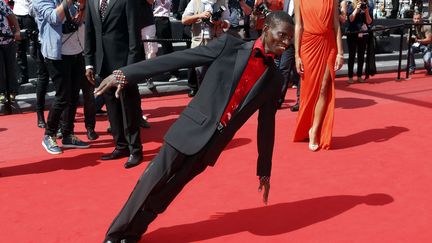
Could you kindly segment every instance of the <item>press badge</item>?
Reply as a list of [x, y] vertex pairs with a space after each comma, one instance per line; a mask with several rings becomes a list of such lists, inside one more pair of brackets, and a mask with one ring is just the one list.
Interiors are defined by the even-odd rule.
[[245, 22], [243, 18], [240, 18], [239, 21], [238, 25], [240, 26], [244, 26], [244, 22]]
[[207, 27], [206, 26], [203, 30], [203, 38], [206, 39], [210, 39], [210, 29]]

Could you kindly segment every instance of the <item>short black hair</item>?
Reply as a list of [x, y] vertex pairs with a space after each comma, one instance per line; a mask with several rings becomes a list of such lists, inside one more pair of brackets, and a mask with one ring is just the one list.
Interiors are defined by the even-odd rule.
[[278, 22], [285, 22], [289, 24], [290, 25], [294, 25], [293, 19], [292, 18], [287, 12], [283, 11], [273, 11], [265, 17], [265, 25], [272, 27]]

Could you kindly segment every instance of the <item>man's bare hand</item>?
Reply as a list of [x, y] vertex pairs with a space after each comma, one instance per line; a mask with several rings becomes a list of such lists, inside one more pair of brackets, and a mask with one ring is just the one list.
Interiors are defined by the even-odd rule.
[[86, 72], [85, 74], [88, 81], [89, 82], [94, 86], [95, 84], [95, 79], [94, 70], [92, 68], [88, 68], [87, 70], [86, 68]]
[[270, 187], [270, 177], [268, 176], [260, 176], [259, 181], [259, 185], [258, 192], [261, 192], [264, 187], [263, 197], [263, 201], [267, 206], [269, 193]]
[[95, 96], [98, 96], [102, 94], [108, 90], [109, 89], [114, 87], [118, 87], [117, 88], [115, 95], [118, 99], [121, 89], [122, 91], [123, 87], [121, 84], [118, 84], [113, 74], [111, 74], [101, 82], [101, 84], [96, 88], [94, 92]]

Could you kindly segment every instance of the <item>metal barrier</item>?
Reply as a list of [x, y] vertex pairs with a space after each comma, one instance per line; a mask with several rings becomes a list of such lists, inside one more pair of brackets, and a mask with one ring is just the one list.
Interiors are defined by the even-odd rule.
[[[371, 35], [373, 35], [373, 33], [379, 31], [397, 29], [404, 28], [405, 26], [404, 24], [400, 24], [398, 25], [390, 26], [386, 27], [374, 28], [368, 30], [362, 31], [355, 31], [351, 32], [349, 31], [345, 32], [345, 36], [347, 34], [352, 34], [367, 33]], [[399, 52], [398, 67], [398, 71], [397, 80], [399, 80], [401, 79], [402, 59], [403, 41], [404, 31], [402, 31], [400, 35], [400, 43]]]
[[[386, 30], [398, 29], [403, 28], [407, 28], [408, 24], [401, 24], [397, 25], [385, 27], [382, 27], [374, 28], [364, 31], [346, 32], [345, 35], [348, 34], [355, 34], [364, 33], [373, 34], [374, 32]], [[399, 80], [401, 79], [402, 61], [403, 42], [404, 32], [403, 30], [400, 35], [400, 44], [399, 53], [398, 68], [398, 72], [397, 79]], [[141, 41], [144, 42], [191, 42], [191, 39], [145, 39]], [[244, 41], [249, 41], [256, 40], [255, 38], [245, 38]]]

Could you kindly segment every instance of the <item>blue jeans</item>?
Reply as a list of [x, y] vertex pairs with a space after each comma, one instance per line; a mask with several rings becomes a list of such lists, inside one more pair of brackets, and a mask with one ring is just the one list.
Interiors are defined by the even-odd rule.
[[423, 55], [424, 65], [427, 70], [430, 71], [431, 65], [431, 50], [429, 50], [427, 46], [421, 45], [417, 47], [413, 46], [411, 46], [411, 52], [409, 58], [410, 62], [409, 69], [411, 70], [415, 70], [416, 68], [415, 60], [414, 55], [417, 53], [422, 53]]
[[430, 50], [426, 51], [426, 52], [423, 57], [424, 65], [425, 68], [429, 73], [432, 72], [432, 51]]

